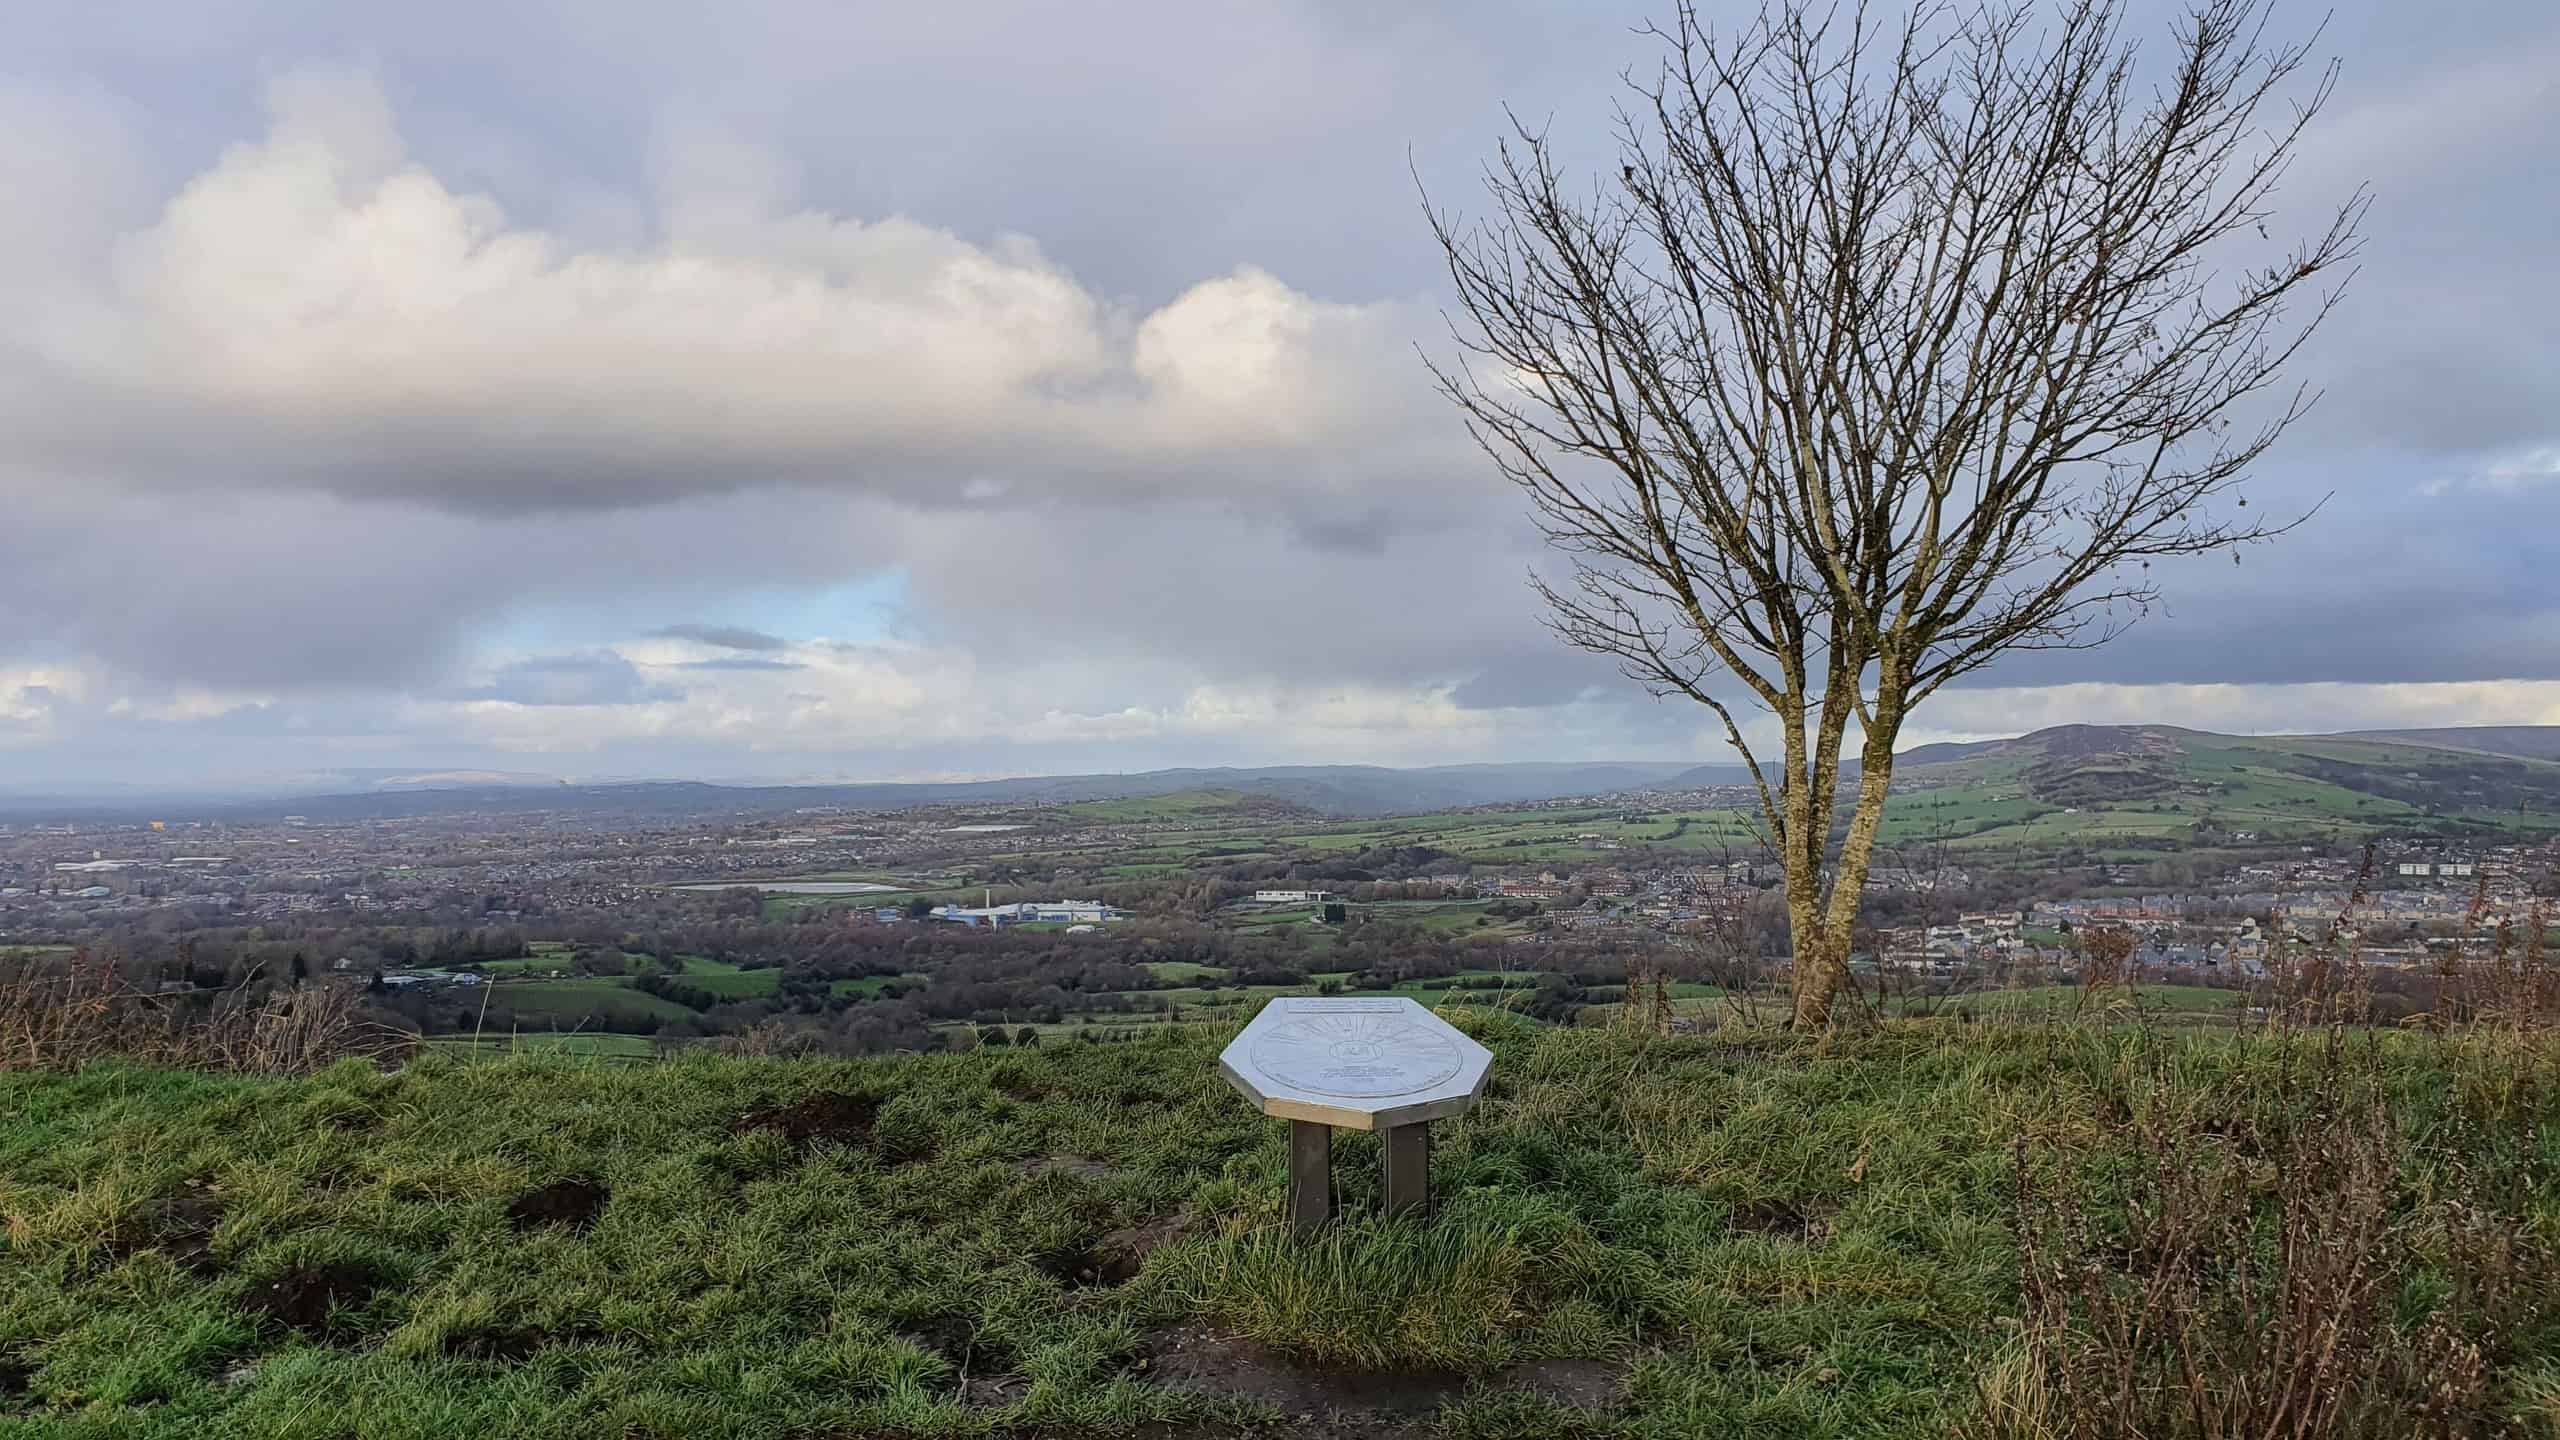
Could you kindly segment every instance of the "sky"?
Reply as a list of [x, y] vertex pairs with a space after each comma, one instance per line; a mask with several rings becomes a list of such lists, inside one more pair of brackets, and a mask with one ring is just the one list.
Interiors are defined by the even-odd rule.
[[[1569, 160], [1602, 174], [1623, 70], [1652, 63], [1643, 5], [1475, 3], [1007, 4], [451, 0], [438, 4], [18, 0], [0, 76], [0, 717], [0, 786], [196, 781], [370, 768], [488, 769], [576, 777], [911, 779], [1226, 764], [1732, 758], [1696, 706], [1653, 699], [1547, 633], [1526, 578], [1545, 561], [1524, 510], [1431, 389], [1422, 356], [1447, 351], [1446, 288], [1420, 194], [1467, 212], [1508, 109], [1551, 126]], [[2560, 11], [2543, 0], [2341, 0], [2316, 43], [2341, 74], [2277, 213], [2307, 230], [2360, 183], [2374, 194], [2360, 274], [2296, 369], [2325, 396], [2251, 481], [2253, 504], [2319, 513], [2275, 546], [2159, 568], [2167, 606], [2101, 650], [2004, 662], [1918, 711], [1904, 742], [2012, 734], [2056, 722], [2158, 722], [2246, 732], [2560, 720], [2560, 290], [2549, 261], [2560, 218]], [[2277, 31], [2304, 34], [2323, 10], [2278, 0]]]

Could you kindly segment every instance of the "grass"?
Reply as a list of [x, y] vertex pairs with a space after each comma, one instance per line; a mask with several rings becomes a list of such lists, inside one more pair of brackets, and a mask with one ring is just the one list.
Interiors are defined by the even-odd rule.
[[[1284, 1129], [1251, 1113], [1212, 1073], [1225, 1032], [1166, 1027], [1146, 1041], [848, 1061], [745, 1060], [702, 1054], [641, 1066], [531, 1053], [467, 1064], [437, 1056], [390, 1075], [351, 1063], [301, 1081], [212, 1076], [103, 1064], [69, 1076], [0, 1076], [0, 1436], [476, 1437], [1121, 1434], [1154, 1422], [1211, 1434], [1299, 1434], [1241, 1398], [1156, 1384], [1163, 1337], [1196, 1325], [1312, 1363], [1478, 1374], [1438, 1417], [1450, 1434], [1941, 1436], [1974, 1418], [1977, 1376], [2009, 1355], [2020, 1303], [2008, 1201], [2013, 1141], [2048, 1136], [2099, 1175], [2128, 1159], [2088, 1122], [2169, 1076], [2192, 1091], [2266, 1105], [2290, 1053], [2273, 1039], [2055, 1027], [1913, 1024], [1809, 1048], [1776, 1038], [1685, 1040], [1548, 1029], [1479, 1013], [1465, 1020], [1498, 1054], [1486, 1102], [1436, 1132], [1436, 1219], [1382, 1220], [1377, 1139], [1349, 1134], [1336, 1147], [1344, 1221], [1310, 1244], [1280, 1230]], [[2411, 1036], [2374, 1040], [2371, 1061], [2407, 1134], [2410, 1193], [2500, 1205], [2520, 1238], [2560, 1248], [2560, 1072], [2549, 1053]], [[1598, 1362], [1625, 1381], [1621, 1408], [1576, 1417], [1504, 1388], [1505, 1366], [1560, 1357]], [[2518, 1335], [2498, 1393], [2518, 1427], [2560, 1422], [2560, 1336], [2547, 1321]], [[587, 1229], [523, 1214], [558, 1182], [592, 1182], [602, 1203]]]
[[1233, 789], [1208, 788], [1155, 795], [1073, 803], [1064, 807], [1065, 814], [1081, 823], [1133, 823], [1190, 821], [1262, 812], [1283, 811], [1294, 808], [1269, 798]]
[[[662, 1021], [690, 1020], [696, 1013], [682, 1005], [632, 988], [626, 980], [602, 977], [552, 981], [508, 982], [491, 987], [488, 1003], [491, 1011], [510, 1011], [522, 1022], [555, 1021], [569, 1026], [585, 1021], [600, 1026], [655, 1017]], [[728, 977], [706, 976], [705, 982]]]
[[621, 1059], [654, 1059], [658, 1047], [649, 1037], [597, 1032], [562, 1033], [530, 1032], [511, 1036], [495, 1035], [478, 1037], [462, 1035], [430, 1037], [424, 1043], [433, 1054], [464, 1058], [486, 1059], [513, 1053], [536, 1053], [607, 1057]]

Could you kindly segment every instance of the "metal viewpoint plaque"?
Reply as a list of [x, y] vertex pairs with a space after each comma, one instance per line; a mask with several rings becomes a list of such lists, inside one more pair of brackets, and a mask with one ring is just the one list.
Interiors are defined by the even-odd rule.
[[1267, 1003], [1224, 1050], [1218, 1063], [1227, 1081], [1263, 1114], [1290, 1121], [1287, 1209], [1293, 1229], [1304, 1235], [1320, 1229], [1331, 1217], [1331, 1136], [1336, 1128], [1379, 1132], [1386, 1168], [1385, 1207], [1389, 1216], [1429, 1215], [1430, 1123], [1469, 1110], [1485, 1086], [1492, 1058], [1490, 1051], [1411, 998], [1289, 997]]
[[1483, 1087], [1491, 1053], [1422, 1005], [1405, 997], [1283, 997], [1267, 1004], [1223, 1052], [1220, 1065], [1230, 1083], [1266, 1114], [1354, 1129], [1381, 1130], [1456, 1114], [1469, 1107]]
[[1465, 1063], [1449, 1027], [1411, 1005], [1394, 1001], [1285, 999], [1275, 1003], [1282, 1015], [1253, 1039], [1248, 1054], [1253, 1067], [1284, 1087], [1314, 1095], [1350, 1099], [1379, 1099], [1407, 1095], [1441, 1085], [1456, 1075]]

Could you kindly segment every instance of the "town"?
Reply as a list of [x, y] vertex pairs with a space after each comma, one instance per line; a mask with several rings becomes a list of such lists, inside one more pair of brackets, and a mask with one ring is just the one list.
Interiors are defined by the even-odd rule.
[[[1627, 791], [1402, 816], [1338, 818], [1236, 791], [1088, 802], [668, 815], [622, 805], [480, 811], [466, 795], [420, 813], [72, 819], [0, 827], [0, 953], [90, 956], [155, 994], [229, 990], [308, 978], [361, 985], [427, 1043], [551, 1045], [636, 1055], [760, 1032], [806, 1048], [855, 1050], [976, 1044], [990, 1035], [1104, 1038], [1159, 1024], [1223, 1023], [1273, 993], [1376, 990], [1506, 1003], [1553, 1021], [1607, 1022], [1649, 981], [1685, 1027], [1777, 989], [1790, 959], [1784, 874], [1756, 833], [1747, 790]], [[1947, 842], [1939, 819], [1961, 788], [1915, 786], [1902, 835], [1867, 875], [1852, 970], [1874, 1004], [1998, 1006], [2079, 986], [2093, 934], [2123, 937], [2105, 956], [2198, 1020], [2239, 1018], [2286, 954], [2350, 953], [2375, 975], [2379, 1014], [2416, 1013], [2427, 986], [2464, 958], [2541, 945], [2551, 923], [2560, 829], [2398, 816], [2374, 825], [2269, 815], [2242, 829], [2214, 814], [2163, 840], [2150, 806], [2057, 806], [2032, 824], [2069, 823], [2067, 840], [2013, 840], [2000, 828]]]

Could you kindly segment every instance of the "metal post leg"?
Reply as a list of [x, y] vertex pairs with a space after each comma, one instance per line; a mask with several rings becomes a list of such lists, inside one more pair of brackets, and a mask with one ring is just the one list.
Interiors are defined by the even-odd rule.
[[1320, 1229], [1329, 1221], [1331, 1209], [1331, 1147], [1332, 1127], [1311, 1121], [1291, 1120], [1289, 1156], [1289, 1217], [1292, 1228], [1303, 1235]]
[[1389, 1216], [1412, 1214], [1427, 1216], [1430, 1212], [1429, 1172], [1430, 1142], [1428, 1121], [1390, 1128], [1382, 1134], [1386, 1157], [1386, 1208]]

